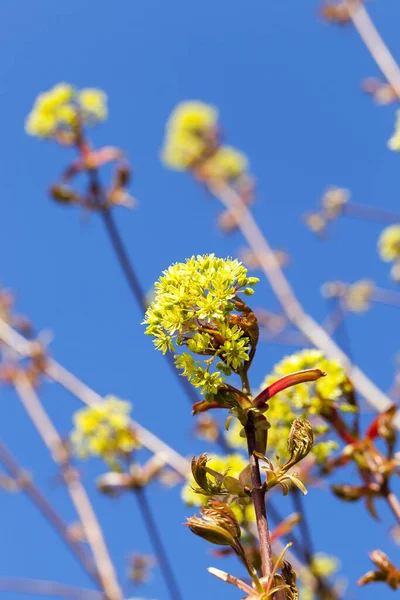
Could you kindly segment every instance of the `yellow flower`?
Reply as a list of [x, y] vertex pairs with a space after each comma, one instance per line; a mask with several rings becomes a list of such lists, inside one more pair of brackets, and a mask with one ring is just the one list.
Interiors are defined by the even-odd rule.
[[84, 119], [99, 121], [104, 121], [107, 117], [107, 95], [101, 90], [93, 88], [84, 88], [78, 94], [78, 103], [83, 112]]
[[181, 103], [177, 106], [171, 115], [167, 123], [166, 130], [166, 139], [161, 155], [163, 161], [166, 166], [176, 170], [185, 170], [189, 168], [200, 159], [204, 158], [210, 150], [214, 148], [216, 141], [216, 129], [218, 114], [217, 110], [213, 106], [197, 101], [190, 101]]
[[162, 151], [162, 160], [165, 165], [175, 170], [186, 170], [189, 166], [195, 162], [198, 157], [202, 155], [205, 150], [206, 146], [205, 142], [200, 138], [189, 134], [183, 131], [180, 131], [168, 138], [165, 146]]
[[380, 257], [383, 261], [388, 262], [396, 260], [400, 258], [400, 224], [396, 224], [388, 227], [384, 229], [378, 241], [378, 249]]
[[84, 458], [90, 455], [100, 456], [109, 463], [115, 465], [119, 456], [127, 455], [140, 445], [130, 425], [129, 414], [131, 407], [130, 403], [120, 400], [113, 396], [107, 396], [104, 401], [93, 406], [81, 409], [74, 414], [74, 422], [75, 428], [71, 435], [71, 441], [79, 456]]
[[40, 94], [37, 101], [40, 108], [45, 111], [52, 111], [60, 107], [74, 99], [75, 91], [72, 85], [64, 83], [61, 83], [56, 85], [47, 92]]
[[227, 180], [235, 180], [248, 169], [248, 161], [246, 156], [242, 153], [234, 148], [227, 146], [221, 146], [215, 154], [210, 157], [203, 166], [203, 170], [206, 176], [213, 178], [217, 178]]
[[334, 574], [340, 568], [340, 564], [337, 558], [333, 556], [323, 553], [316, 553], [312, 558], [312, 570], [315, 575], [322, 577], [328, 577]]
[[180, 131], [189, 132], [201, 132], [216, 126], [218, 117], [218, 111], [211, 105], [198, 101], [186, 101], [181, 103], [175, 108], [167, 122], [167, 130], [172, 131], [175, 133]]
[[51, 114], [45, 114], [36, 111], [32, 111], [28, 116], [25, 123], [25, 129], [28, 134], [34, 136], [41, 137], [45, 138], [50, 136], [55, 130], [57, 126], [57, 120], [55, 116]]
[[228, 443], [231, 448], [247, 449], [247, 443], [246, 438], [241, 436], [240, 434], [243, 428], [239, 420], [235, 419], [230, 425], [229, 429], [226, 433], [226, 438]]
[[25, 128], [27, 133], [38, 137], [47, 138], [54, 136], [58, 131], [71, 131], [75, 129], [79, 111], [83, 123], [91, 123], [105, 119], [107, 115], [106, 96], [103, 91], [89, 88], [82, 90], [78, 93], [72, 85], [61, 82], [46, 92], [39, 94], [30, 113], [25, 121]]

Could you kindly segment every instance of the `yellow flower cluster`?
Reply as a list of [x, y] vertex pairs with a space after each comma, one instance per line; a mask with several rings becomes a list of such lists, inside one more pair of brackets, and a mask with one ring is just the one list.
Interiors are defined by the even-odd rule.
[[218, 129], [218, 112], [213, 106], [197, 101], [188, 101], [180, 104], [174, 110], [167, 123], [165, 144], [162, 153], [162, 159], [166, 166], [176, 170], [187, 170], [200, 165], [203, 178], [210, 178], [228, 180], [233, 181], [248, 169], [248, 162], [245, 155], [232, 147], [220, 145]]
[[378, 243], [378, 248], [380, 257], [383, 261], [388, 262], [394, 261], [400, 258], [400, 224], [396, 224], [388, 227], [384, 229], [380, 236]]
[[[146, 334], [153, 337], [156, 348], [165, 354], [168, 350], [174, 352], [176, 365], [194, 386], [200, 388], [202, 394], [215, 395], [233, 369], [236, 373], [249, 358], [249, 336], [236, 324], [239, 294], [249, 296], [254, 293], [253, 286], [258, 282], [258, 278], [247, 276], [247, 270], [238, 260], [218, 258], [211, 254], [194, 256], [182, 263], [177, 263], [169, 267], [155, 284], [156, 292], [153, 302], [147, 309], [144, 322], [147, 326]], [[186, 346], [195, 358], [189, 352], [177, 353], [178, 348]], [[214, 361], [218, 356], [222, 359], [213, 366]], [[208, 360], [204, 356], [211, 356]]]
[[[233, 453], [223, 456], [212, 454], [208, 455], [207, 467], [222, 474], [231, 476], [237, 478], [243, 470], [248, 466], [248, 462], [241, 453]], [[182, 498], [186, 505], [191, 506], [202, 506], [207, 504], [209, 497], [196, 492], [192, 489], [198, 487], [193, 477], [191, 476], [182, 490]], [[254, 522], [255, 518], [254, 510], [252, 505], [242, 506], [235, 502], [230, 506], [239, 522], [242, 523], [245, 521]]]
[[90, 455], [102, 457], [109, 464], [115, 467], [118, 458], [129, 455], [139, 444], [136, 436], [130, 425], [129, 415], [131, 408], [130, 403], [119, 399], [113, 396], [107, 396], [104, 401], [93, 406], [84, 408], [76, 412], [73, 419], [75, 428], [71, 435], [71, 441], [78, 455], [82, 458], [86, 458]]
[[83, 124], [93, 124], [105, 120], [107, 116], [107, 97], [103, 91], [92, 88], [88, 88], [78, 91], [72, 85], [65, 83], [59, 83], [48, 91], [40, 94], [37, 98], [32, 109], [25, 122], [25, 128], [27, 133], [34, 136], [44, 138], [50, 138], [60, 131], [72, 131], [77, 127], [78, 120]]
[[400, 110], [398, 110], [396, 115], [396, 119], [395, 130], [392, 136], [389, 140], [388, 142], [388, 146], [391, 150], [395, 151], [399, 151], [400, 149]]

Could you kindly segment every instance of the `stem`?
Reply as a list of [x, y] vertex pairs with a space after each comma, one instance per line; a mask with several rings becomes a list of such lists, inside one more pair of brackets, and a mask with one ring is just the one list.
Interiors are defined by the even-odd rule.
[[105, 227], [122, 270], [131, 292], [140, 308], [146, 311], [147, 307], [146, 295], [137, 276], [126, 250], [111, 211], [108, 209], [101, 213]]
[[26, 474], [17, 462], [4, 443], [0, 442], [0, 461], [11, 476], [17, 480], [23, 480], [22, 491], [27, 495], [77, 559], [79, 563], [93, 579], [98, 586], [101, 582], [95, 564], [80, 542], [74, 540], [67, 525], [62, 518], [56, 511], [43, 493]]
[[351, 217], [374, 221], [375, 222], [382, 222], [386, 224], [398, 223], [400, 220], [400, 213], [383, 209], [377, 207], [353, 203], [349, 203], [343, 206], [343, 215]]
[[248, 449], [251, 474], [252, 488], [251, 495], [255, 511], [260, 547], [260, 551], [262, 566], [262, 575], [267, 576], [271, 575], [273, 568], [272, 553], [268, 522], [266, 513], [265, 492], [262, 486], [259, 464], [258, 459], [254, 454], [256, 450], [256, 431], [252, 412], [248, 412], [248, 421], [245, 427]]
[[105, 600], [104, 594], [90, 589], [79, 588], [56, 582], [51, 581], [1, 577], [0, 580], [0, 592], [9, 592], [47, 596], [55, 598], [62, 598], [68, 600]]
[[169, 593], [171, 600], [183, 600], [183, 597], [176, 579], [175, 578], [171, 565], [153, 514], [150, 507], [144, 488], [136, 488], [135, 493], [141, 513], [155, 553], [157, 557], [165, 583]]

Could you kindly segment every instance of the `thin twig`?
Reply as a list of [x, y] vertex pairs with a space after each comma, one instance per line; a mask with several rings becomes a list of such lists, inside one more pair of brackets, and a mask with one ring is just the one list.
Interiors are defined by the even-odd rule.
[[68, 526], [56, 511], [43, 493], [27, 474], [25, 470], [20, 466], [3, 442], [0, 442], [0, 462], [11, 476], [19, 483], [21, 490], [27, 495], [71, 551], [79, 562], [98, 585], [100, 584], [100, 579], [95, 565], [92, 559], [80, 542], [74, 539]]
[[391, 224], [400, 222], [400, 213], [373, 206], [358, 204], [351, 202], [344, 205], [342, 214], [346, 216], [361, 219], [377, 222], [382, 222], [386, 224]]
[[94, 590], [75, 587], [60, 583], [51, 581], [6, 577], [0, 577], [0, 592], [9, 592], [18, 593], [39, 595], [52, 597], [57, 599], [62, 598], [68, 600], [107, 600], [103, 593]]
[[153, 547], [157, 559], [167, 587], [171, 600], [184, 600], [173, 571], [166, 548], [165, 548], [156, 522], [148, 501], [144, 488], [137, 488], [134, 493], [137, 499], [139, 508]]
[[[210, 190], [232, 214], [235, 218], [242, 233], [259, 262], [261, 270], [267, 278], [287, 317], [305, 336], [313, 345], [321, 350], [327, 357], [338, 359], [347, 371], [355, 387], [368, 403], [378, 411], [382, 411], [389, 407], [392, 403], [388, 396], [373, 383], [358, 366], [352, 364], [349, 358], [322, 327], [310, 316], [306, 313], [296, 296], [283, 272], [275, 255], [249, 209], [244, 203], [239, 195], [231, 186], [220, 180], [209, 181]], [[396, 417], [396, 426], [400, 428], [400, 419]]]
[[110, 556], [97, 518], [85, 489], [79, 479], [77, 471], [70, 466], [68, 454], [65, 450], [62, 440], [43, 407], [27, 376], [22, 373], [15, 378], [14, 385], [17, 393], [22, 403], [41, 437], [50, 451], [55, 462], [59, 465], [71, 499], [79, 516], [85, 535], [92, 552], [102, 583], [103, 588], [109, 600], [122, 600], [122, 594]]
[[360, 2], [353, 2], [349, 0], [345, 0], [352, 21], [360, 36], [375, 62], [388, 82], [400, 98], [400, 69], [382, 38], [377, 30], [368, 13], [364, 5]]

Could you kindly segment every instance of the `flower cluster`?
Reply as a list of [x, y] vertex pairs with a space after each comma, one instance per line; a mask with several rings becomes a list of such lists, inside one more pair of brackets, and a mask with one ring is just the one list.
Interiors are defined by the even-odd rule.
[[[164, 353], [171, 351], [175, 353], [176, 365], [194, 386], [200, 389], [202, 394], [215, 395], [220, 387], [232, 372], [239, 373], [249, 358], [250, 347], [255, 347], [258, 337], [257, 321], [254, 315], [238, 296], [242, 292], [246, 295], [253, 295], [253, 287], [258, 281], [257, 277], [247, 277], [247, 270], [238, 260], [218, 258], [211, 254], [189, 258], [185, 263], [176, 263], [167, 269], [155, 285], [155, 298], [146, 313], [144, 322], [147, 326], [146, 334], [154, 337], [154, 342], [157, 349]], [[190, 352], [177, 353], [179, 347], [186, 347]]]
[[75, 428], [71, 435], [71, 441], [80, 457], [85, 458], [90, 455], [102, 457], [113, 469], [118, 465], [118, 459], [129, 455], [139, 444], [136, 436], [130, 425], [129, 415], [131, 408], [130, 403], [119, 399], [113, 396], [107, 396], [104, 401], [93, 406], [78, 410], [74, 415], [74, 424]]
[[169, 167], [176, 170], [188, 170], [196, 168], [201, 170], [201, 177], [208, 179], [220, 179], [233, 181], [248, 169], [248, 161], [244, 154], [229, 146], [221, 145], [218, 124], [218, 112], [213, 106], [197, 101], [189, 101], [179, 104], [174, 110], [167, 123], [165, 144], [162, 153], [163, 162]]
[[[223, 456], [212, 454], [208, 455], [207, 460], [207, 467], [224, 476], [228, 475], [237, 479], [242, 471], [248, 466], [248, 462], [241, 453], [232, 453]], [[210, 496], [201, 493], [193, 476], [190, 477], [182, 489], [182, 498], [187, 506], [206, 506]], [[241, 525], [244, 522], [255, 522], [255, 517], [254, 510], [251, 504], [246, 505], [242, 505], [235, 501], [235, 498], [232, 494], [231, 499], [233, 503], [229, 505]]]
[[103, 91], [92, 88], [77, 90], [71, 85], [66, 83], [59, 83], [48, 91], [40, 94], [37, 98], [31, 111], [26, 120], [25, 127], [28, 134], [38, 137], [45, 138], [55, 137], [60, 133], [75, 131], [79, 124], [94, 124], [107, 119], [107, 97]]
[[391, 273], [393, 279], [400, 280], [400, 224], [394, 224], [384, 229], [378, 241], [378, 249], [381, 259], [386, 262], [394, 262], [394, 264]]

